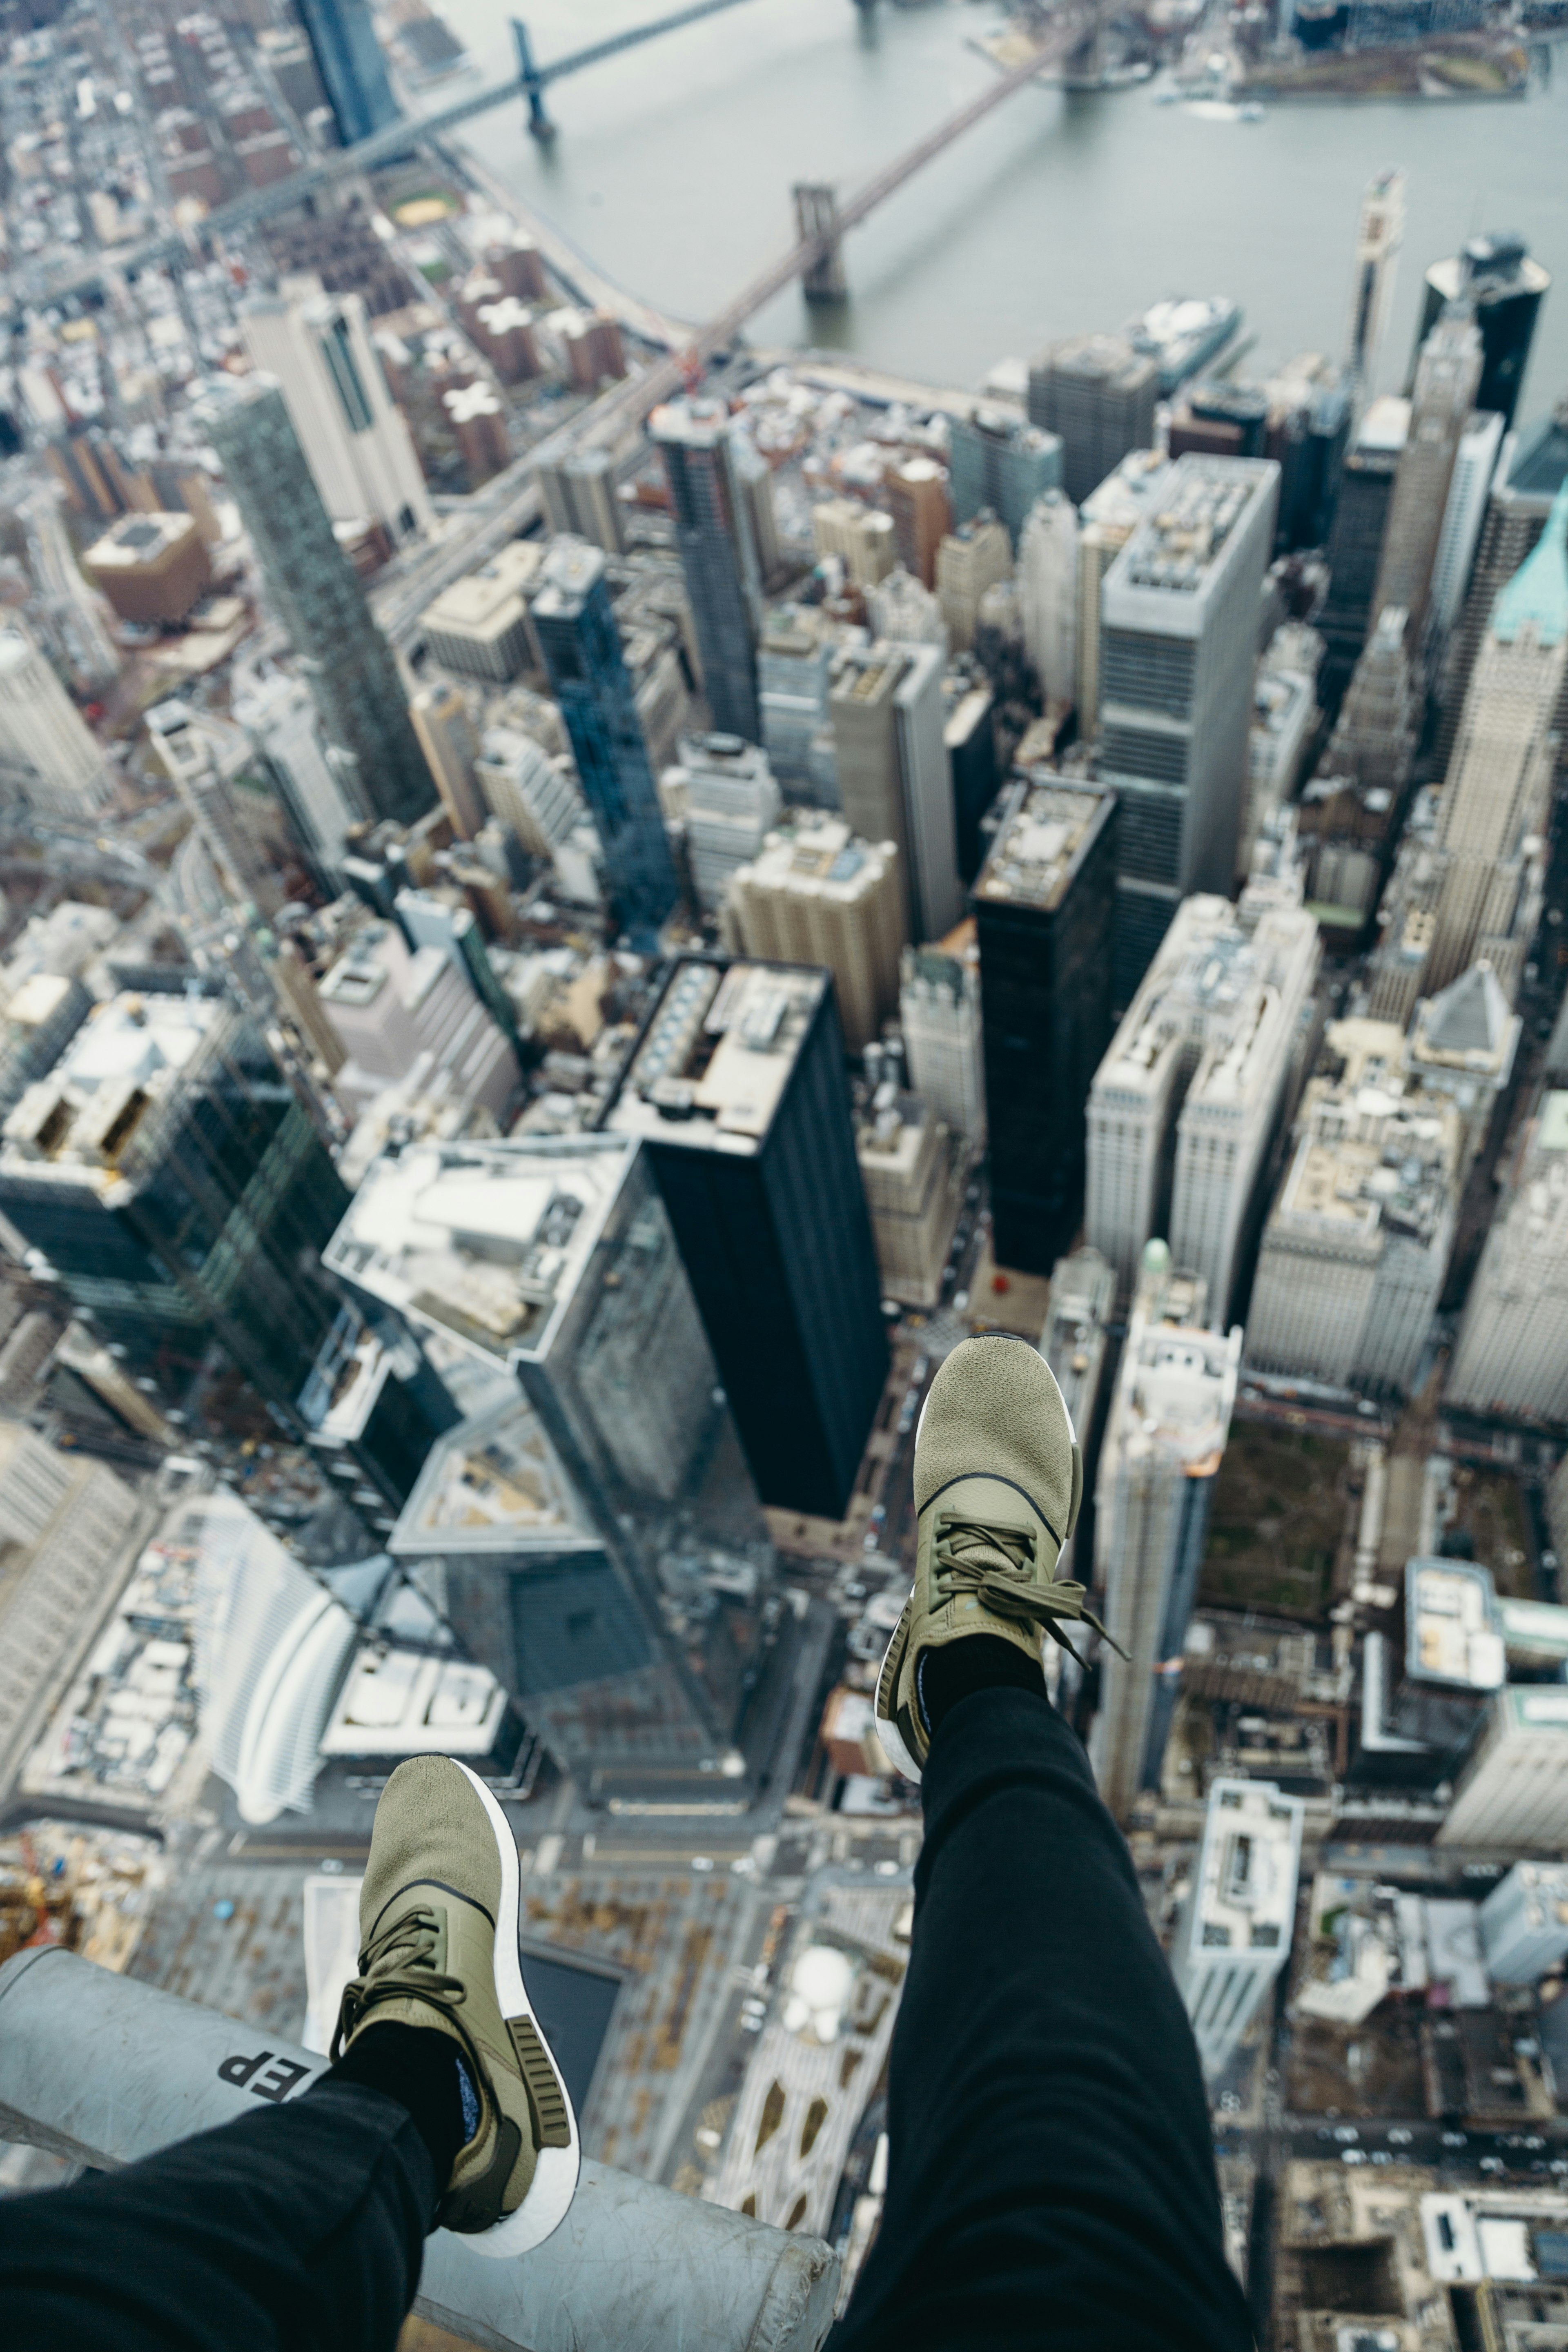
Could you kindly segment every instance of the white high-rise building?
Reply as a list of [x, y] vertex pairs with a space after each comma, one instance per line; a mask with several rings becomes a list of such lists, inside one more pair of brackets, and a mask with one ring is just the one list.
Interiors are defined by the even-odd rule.
[[977, 1147], [984, 1146], [986, 1132], [978, 950], [970, 924], [966, 941], [953, 952], [946, 946], [903, 950], [900, 967], [900, 1021], [911, 1087], [950, 1129]]
[[1480, 1411], [1521, 1415], [1557, 1423], [1568, 1419], [1568, 1090], [1545, 1093], [1522, 1140], [1505, 1199], [1495, 1213], [1461, 1322], [1447, 1384], [1449, 1402]]
[[1132, 450], [1083, 500], [1079, 510], [1079, 536], [1078, 568], [1076, 702], [1080, 737], [1090, 741], [1098, 732], [1100, 702], [1100, 592], [1105, 574], [1138, 524], [1162, 484], [1169, 463], [1162, 454], [1150, 450]]
[[334, 1076], [333, 1089], [356, 1115], [393, 1084], [403, 1082], [419, 1063], [426, 1077], [426, 1089], [466, 1108], [479, 1105], [500, 1119], [521, 1081], [511, 1045], [477, 994], [466, 968], [444, 946], [424, 945], [411, 954], [401, 931], [391, 923], [377, 923], [361, 932], [319, 987], [321, 1008], [349, 1057]]
[[990, 586], [1011, 582], [1015, 572], [1012, 544], [1005, 527], [992, 517], [982, 515], [959, 526], [943, 539], [936, 554], [935, 588], [952, 648], [963, 652], [973, 646], [983, 599]]
[[1075, 509], [1060, 489], [1047, 490], [1031, 509], [1020, 538], [1017, 567], [1025, 641], [1047, 704], [1070, 704], [1077, 690], [1079, 520]]
[[1549, 1685], [1521, 1685], [1497, 1690], [1489, 1704], [1487, 1721], [1459, 1775], [1448, 1813], [1436, 1833], [1437, 1844], [1559, 1853], [1568, 1843], [1568, 1689]]
[[1113, 1003], [1127, 1006], [1183, 898], [1197, 891], [1228, 892], [1233, 884], [1246, 791], [1262, 585], [1273, 542], [1280, 473], [1274, 462], [1187, 454], [1175, 460], [1139, 525], [1104, 574], [1100, 601], [1099, 746], [1100, 779], [1119, 793], [1112, 992]]
[[948, 648], [948, 630], [938, 598], [912, 574], [899, 566], [866, 595], [867, 611], [875, 637], [896, 643], [926, 644], [936, 646], [945, 657]]
[[1346, 363], [1356, 381], [1359, 399], [1367, 398], [1374, 388], [1379, 356], [1392, 303], [1398, 260], [1405, 227], [1405, 174], [1392, 168], [1377, 173], [1363, 192], [1356, 235], [1354, 268], [1346, 342]]
[[1446, 863], [1424, 985], [1427, 993], [1443, 987], [1479, 956], [1486, 955], [1512, 997], [1533, 928], [1555, 753], [1554, 720], [1568, 664], [1568, 488], [1559, 490], [1539, 541], [1498, 597], [1471, 678], [1439, 805], [1436, 846]]
[[1416, 656], [1424, 646], [1437, 551], [1461, 436], [1470, 418], [1484, 361], [1480, 335], [1469, 310], [1454, 303], [1443, 310], [1421, 348], [1413, 385], [1409, 432], [1398, 461], [1370, 610], [1374, 615], [1392, 604], [1410, 614], [1409, 645]]
[[1321, 957], [1317, 924], [1302, 908], [1269, 909], [1248, 936], [1228, 900], [1200, 896], [1183, 902], [1096, 1075], [1088, 1103], [1087, 1239], [1116, 1268], [1122, 1297], [1130, 1294], [1156, 1215], [1173, 1118], [1177, 1134], [1169, 1235], [1175, 1262], [1203, 1277], [1217, 1320], [1228, 1310], [1239, 1245], [1278, 1126], [1285, 1089]]
[[111, 790], [103, 753], [47, 660], [15, 619], [0, 632], [0, 800], [18, 791], [38, 810], [68, 817], [89, 818], [107, 803]]
[[1177, 1689], [1176, 1676], [1161, 1669], [1180, 1660], [1204, 1553], [1214, 1480], [1223, 1456], [1237, 1386], [1242, 1334], [1238, 1326], [1224, 1336], [1204, 1328], [1205, 1303], [1202, 1281], [1173, 1272], [1165, 1243], [1154, 1239], [1146, 1249], [1102, 1448], [1096, 1493], [1096, 1582], [1103, 1593], [1103, 1622], [1123, 1654], [1105, 1646], [1100, 1656], [1100, 1701], [1089, 1745], [1098, 1785], [1112, 1813], [1123, 1818], [1142, 1789], [1157, 1784]]
[[317, 294], [300, 299], [261, 298], [245, 307], [240, 328], [253, 365], [277, 378], [294, 429], [326, 509], [334, 523], [374, 521], [396, 542], [432, 529], [435, 515], [407, 424], [391, 399], [378, 354], [369, 334], [364, 302], [357, 294]]
[[550, 754], [534, 737], [509, 726], [489, 728], [483, 738], [483, 756], [475, 762], [475, 774], [490, 812], [512, 831], [523, 850], [535, 856], [552, 857], [586, 819], [587, 812], [571, 761], [562, 754]]
[[1447, 1265], [1468, 1162], [1465, 1118], [1447, 1093], [1427, 1093], [1411, 1069], [1404, 1033], [1391, 1024], [1352, 1018], [1330, 1025], [1326, 1043], [1336, 1069], [1310, 1080], [1297, 1123], [1293, 1154], [1265, 1227], [1247, 1330], [1247, 1361], [1263, 1372], [1397, 1395], [1408, 1393], [1426, 1346]]
[[252, 675], [236, 687], [232, 714], [263, 758], [303, 845], [329, 873], [336, 873], [348, 851], [346, 835], [369, 814], [358, 787], [355, 763], [326, 743], [314, 698], [301, 681], [279, 670], [265, 676]]
[[761, 854], [766, 837], [777, 823], [784, 804], [765, 751], [737, 737], [710, 733], [680, 740], [679, 767], [667, 773], [684, 783], [687, 805], [687, 840], [692, 883], [699, 903], [710, 912], [719, 910], [736, 870]]
[[1471, 414], [1460, 435], [1433, 570], [1427, 626], [1437, 651], [1458, 617], [1465, 598], [1503, 437], [1503, 419], [1500, 413], [1483, 411]]
[[1514, 1864], [1479, 1906], [1479, 1925], [1488, 1971], [1495, 1982], [1531, 1986], [1568, 1955], [1568, 1864], [1521, 1862]]
[[833, 498], [817, 504], [812, 510], [813, 540], [818, 556], [837, 556], [844, 565], [848, 581], [862, 591], [871, 589], [893, 570], [897, 558], [892, 518], [851, 498]]
[[1292, 1942], [1304, 1807], [1301, 1799], [1284, 1795], [1273, 1782], [1216, 1778], [1210, 1788], [1204, 1837], [1171, 1954], [1173, 1972], [1193, 2025], [1205, 2074], [1212, 2081], [1224, 2071], [1276, 1979], [1287, 1965]]

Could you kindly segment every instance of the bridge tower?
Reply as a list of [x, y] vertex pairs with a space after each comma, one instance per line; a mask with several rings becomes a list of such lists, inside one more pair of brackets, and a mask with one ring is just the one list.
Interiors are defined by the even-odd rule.
[[793, 192], [799, 241], [817, 245], [817, 251], [802, 274], [803, 289], [809, 302], [843, 302], [848, 291], [844, 271], [836, 188], [828, 184], [795, 184]]
[[533, 58], [528, 29], [522, 21], [514, 17], [510, 21], [519, 74], [529, 106], [528, 127], [531, 134], [542, 142], [555, 138], [557, 127], [547, 112], [543, 96], [545, 81]]

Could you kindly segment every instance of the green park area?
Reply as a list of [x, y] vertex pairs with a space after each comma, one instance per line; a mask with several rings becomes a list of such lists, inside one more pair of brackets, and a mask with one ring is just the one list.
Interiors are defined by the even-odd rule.
[[1206, 1549], [1200, 1581], [1200, 1600], [1207, 1605], [1264, 1610], [1308, 1620], [1324, 1616], [1331, 1598], [1335, 1559], [1346, 1518], [1349, 1443], [1310, 1431], [1234, 1421], [1225, 1455], [1215, 1478]]

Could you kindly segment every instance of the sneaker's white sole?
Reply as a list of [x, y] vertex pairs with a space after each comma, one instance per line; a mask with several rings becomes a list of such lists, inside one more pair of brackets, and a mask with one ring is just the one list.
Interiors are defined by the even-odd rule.
[[[525, 2253], [547, 2240], [565, 2217], [576, 2190], [580, 2164], [578, 2127], [574, 2111], [553, 2053], [550, 2053], [565, 2105], [571, 2140], [566, 2147], [539, 2150], [533, 2179], [519, 2208], [486, 2231], [462, 2236], [464, 2243], [481, 2255], [504, 2259]], [[521, 1925], [521, 1875], [516, 1841], [495, 1797], [468, 1767], [453, 1759], [475, 1789], [489, 1818], [500, 1864], [501, 1888], [494, 1946], [494, 1984], [502, 2019], [529, 2018], [547, 2053], [551, 2048], [528, 2000], [519, 1953]]]
[[[910, 1783], [918, 1786], [921, 1779], [921, 1769], [912, 1759], [892, 1717], [890, 1706], [891, 1693], [889, 1687], [892, 1657], [904, 1622], [900, 1622], [891, 1636], [879, 1674], [874, 1717], [878, 1738], [885, 1755], [894, 1769]], [[886, 1716], [882, 1710], [884, 1699], [890, 1703]]]

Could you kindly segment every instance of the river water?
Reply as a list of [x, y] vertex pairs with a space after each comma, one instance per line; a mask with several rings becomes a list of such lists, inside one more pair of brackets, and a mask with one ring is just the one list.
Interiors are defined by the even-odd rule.
[[[841, 310], [810, 310], [793, 288], [752, 321], [758, 343], [838, 345], [878, 365], [931, 381], [972, 386], [996, 360], [1084, 328], [1117, 325], [1166, 292], [1229, 293], [1258, 338], [1249, 370], [1302, 350], [1341, 348], [1359, 192], [1374, 169], [1395, 163], [1407, 173], [1408, 226], [1380, 388], [1399, 389], [1409, 360], [1422, 269], [1480, 228], [1520, 230], [1555, 280], [1542, 310], [1520, 416], [1538, 416], [1568, 387], [1568, 45], [1545, 53], [1524, 101], [1271, 106], [1261, 123], [1211, 120], [1152, 101], [1148, 88], [1083, 95], [1032, 87], [1016, 94], [928, 166], [846, 241], [851, 299]], [[880, 5], [868, 22], [847, 0], [751, 0], [732, 11], [563, 81], [549, 95], [561, 136], [543, 151], [523, 131], [521, 107], [481, 117], [464, 135], [523, 203], [552, 219], [606, 275], [679, 318], [708, 316], [794, 237], [789, 187], [796, 178], [830, 180], [849, 192], [994, 77], [971, 43], [1000, 19], [990, 0], [931, 0], [919, 7]], [[541, 62], [661, 12], [671, 0], [521, 0]], [[506, 9], [496, 0], [438, 0], [488, 79], [513, 70]]]

